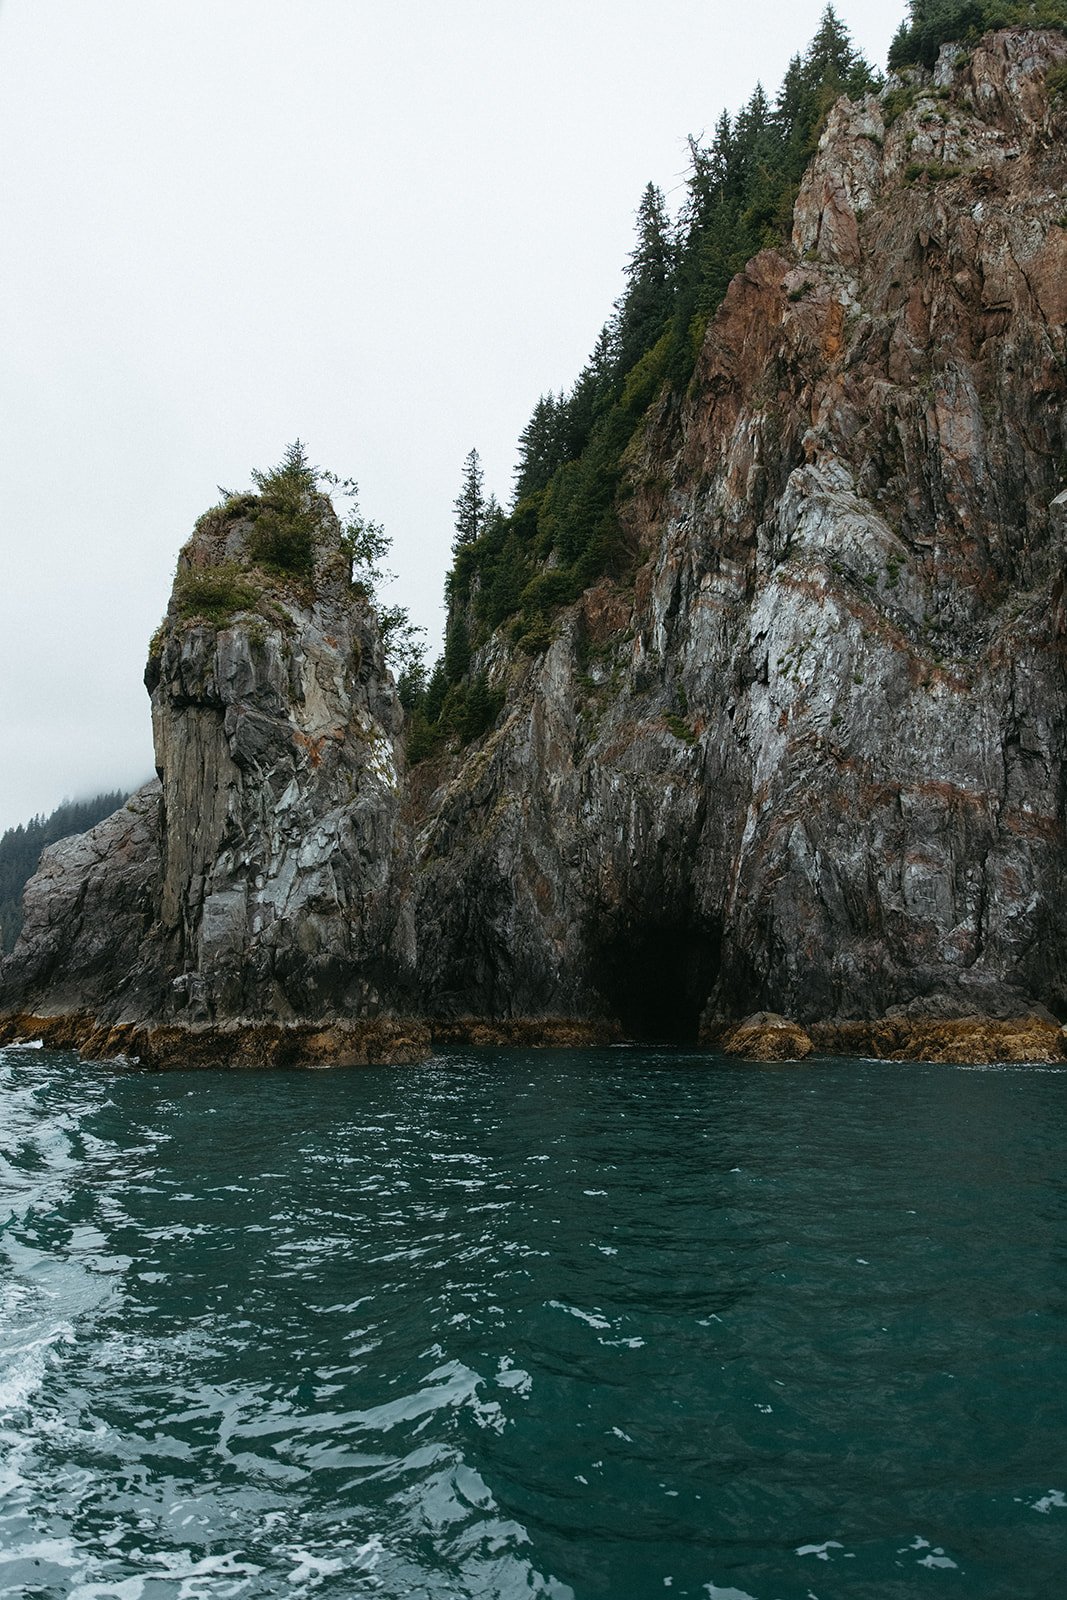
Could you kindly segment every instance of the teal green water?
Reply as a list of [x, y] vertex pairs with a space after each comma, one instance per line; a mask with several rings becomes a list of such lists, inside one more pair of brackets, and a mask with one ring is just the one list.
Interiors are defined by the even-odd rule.
[[1067, 1068], [968, 1069], [836, 1061], [764, 1070], [682, 1053], [451, 1053], [420, 1068], [252, 1075], [120, 1072], [41, 1051], [0, 1052], [2, 1330], [0, 1343], [0, 1594], [78, 1600], [189, 1600], [230, 1596], [525, 1597], [826, 1600], [947, 1595], [966, 1600], [1052, 1600], [1067, 1591], [1067, 1475], [1063, 1365], [1067, 1277]]

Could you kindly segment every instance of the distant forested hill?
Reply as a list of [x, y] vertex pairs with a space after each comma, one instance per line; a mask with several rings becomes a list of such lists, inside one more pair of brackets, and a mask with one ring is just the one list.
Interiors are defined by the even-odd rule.
[[66, 837], [86, 831], [120, 807], [128, 797], [125, 791], [113, 791], [82, 801], [65, 801], [47, 817], [37, 815], [27, 823], [8, 830], [0, 837], [0, 952], [7, 954], [13, 947], [21, 926], [21, 899], [24, 886], [35, 871], [44, 848]]

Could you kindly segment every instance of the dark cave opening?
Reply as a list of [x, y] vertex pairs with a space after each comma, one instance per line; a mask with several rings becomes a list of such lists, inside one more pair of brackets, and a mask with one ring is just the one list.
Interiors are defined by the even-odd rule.
[[696, 1044], [701, 1017], [719, 970], [720, 939], [712, 930], [686, 922], [658, 922], [630, 926], [613, 932], [600, 942], [595, 969], [596, 983], [610, 1013], [618, 1018], [629, 1040], [680, 1046]]

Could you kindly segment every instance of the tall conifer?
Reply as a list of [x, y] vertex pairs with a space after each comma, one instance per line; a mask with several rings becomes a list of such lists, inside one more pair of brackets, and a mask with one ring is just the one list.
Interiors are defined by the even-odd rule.
[[472, 448], [464, 460], [461, 490], [453, 504], [455, 536], [453, 546], [454, 551], [474, 542], [481, 532], [486, 505], [483, 490], [484, 476], [477, 449]]

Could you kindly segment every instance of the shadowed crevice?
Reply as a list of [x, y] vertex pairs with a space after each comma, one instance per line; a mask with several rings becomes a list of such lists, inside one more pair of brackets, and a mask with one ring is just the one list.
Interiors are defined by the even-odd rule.
[[595, 948], [593, 964], [596, 985], [609, 1012], [618, 1018], [628, 1037], [637, 1042], [688, 1045], [696, 1043], [702, 1013], [719, 970], [720, 938], [717, 931], [685, 919], [628, 924], [607, 934]]

